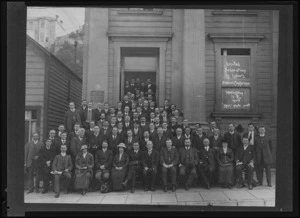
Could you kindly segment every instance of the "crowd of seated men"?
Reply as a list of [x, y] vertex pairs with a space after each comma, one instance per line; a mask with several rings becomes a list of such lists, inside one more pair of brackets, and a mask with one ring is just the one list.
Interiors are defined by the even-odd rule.
[[[214, 120], [210, 124], [210, 128], [205, 132], [201, 125], [189, 126], [182, 111], [165, 99], [163, 106], [158, 107], [153, 100], [144, 98], [133, 99], [125, 93], [124, 99], [114, 107], [107, 102], [103, 104], [99, 103], [96, 108], [92, 108], [92, 103], [87, 103], [84, 99], [80, 108], [76, 109], [73, 101], [69, 103], [69, 109], [65, 114], [63, 124], [59, 125], [58, 131], [52, 129], [44, 142], [39, 141], [39, 133], [34, 133], [30, 142], [25, 145], [25, 162], [24, 169], [28, 179], [29, 187], [28, 193], [39, 192], [39, 182], [43, 181], [43, 193], [49, 192], [50, 182], [57, 198], [64, 186], [65, 192], [80, 192], [84, 195], [89, 191], [96, 191], [111, 187], [112, 191], [120, 191], [130, 189], [134, 194], [137, 180], [141, 181], [145, 191], [153, 191], [160, 186], [165, 192], [169, 189], [175, 192], [177, 188], [184, 188], [188, 190], [192, 187], [199, 186], [209, 189], [213, 186], [220, 185], [225, 188], [231, 188], [235, 186], [239, 188], [246, 186], [250, 189], [257, 185], [263, 185], [263, 172], [265, 168], [268, 187], [271, 186], [272, 142], [265, 132], [265, 126], [259, 125], [256, 131], [254, 124], [250, 122], [246, 131], [238, 130], [234, 124], [230, 123], [227, 129], [220, 130]], [[253, 176], [254, 169], [256, 171], [257, 183]]]

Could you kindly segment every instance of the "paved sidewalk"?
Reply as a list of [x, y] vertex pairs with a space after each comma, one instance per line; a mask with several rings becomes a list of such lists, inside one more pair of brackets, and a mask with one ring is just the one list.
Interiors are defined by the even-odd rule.
[[61, 193], [59, 198], [55, 198], [53, 191], [45, 194], [36, 193], [26, 194], [26, 190], [24, 193], [24, 197], [25, 203], [50, 203], [57, 204], [61, 203], [82, 204], [124, 204], [131, 205], [129, 204], [150, 205], [199, 205], [204, 206], [208, 205], [219, 206], [250, 206], [273, 207], [275, 206], [275, 172], [272, 172], [272, 179], [273, 187], [266, 186], [266, 182], [264, 182], [264, 186], [254, 187], [252, 191], [245, 187], [240, 189], [236, 188], [229, 189], [225, 189], [217, 187], [212, 188], [209, 190], [202, 188], [192, 188], [188, 191], [182, 188], [178, 188], [175, 193], [171, 191], [163, 192], [163, 190], [159, 189], [154, 192], [149, 191], [145, 193], [142, 189], [138, 189], [133, 195], [130, 191], [118, 192], [114, 192], [103, 194], [98, 191], [96, 192], [88, 192], [84, 197], [79, 193], [71, 193], [67, 194]]

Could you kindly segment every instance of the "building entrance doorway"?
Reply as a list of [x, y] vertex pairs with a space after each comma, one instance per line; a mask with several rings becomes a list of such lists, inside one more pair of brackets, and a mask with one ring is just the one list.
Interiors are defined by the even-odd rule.
[[[148, 89], [148, 85], [147, 81], [150, 80], [152, 85], [151, 85], [154, 99], [158, 104], [158, 95], [157, 95], [159, 87], [159, 79], [158, 75], [159, 71], [159, 48], [147, 48], [135, 47], [133, 48], [121, 48], [121, 66], [120, 95], [120, 101], [126, 92], [131, 91], [129, 92], [136, 94], [136, 88], [140, 91], [144, 92], [145, 99], [147, 99]], [[130, 86], [133, 79], [135, 83], [135, 91]], [[137, 78], [139, 81], [139, 85], [136, 84]], [[146, 86], [142, 87], [141, 86], [143, 82]], [[129, 88], [127, 87], [129, 83]]]

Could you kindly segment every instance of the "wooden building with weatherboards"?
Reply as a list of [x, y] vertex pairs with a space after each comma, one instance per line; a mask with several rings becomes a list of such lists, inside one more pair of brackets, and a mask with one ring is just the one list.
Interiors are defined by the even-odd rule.
[[82, 97], [95, 103], [107, 101], [115, 105], [123, 97], [125, 81], [135, 77], [144, 78], [149, 78], [156, 84], [157, 102], [161, 106], [166, 98], [183, 110], [185, 117], [191, 122], [206, 123], [215, 119], [223, 130], [228, 130], [228, 123], [240, 124], [246, 129], [249, 122], [265, 124], [267, 133], [271, 135], [274, 145], [273, 155], [275, 160], [276, 147], [277, 99], [279, 11], [263, 10], [177, 9], [125, 8], [87, 8], [85, 22], [83, 85]]
[[57, 132], [58, 125], [64, 122], [63, 121], [65, 112], [69, 107], [68, 105], [69, 101], [74, 101], [77, 108], [81, 105], [82, 87], [82, 80], [56, 57], [48, 51], [33, 39], [27, 35], [26, 42], [26, 81], [25, 104], [25, 144], [31, 139], [31, 135], [34, 131], [40, 134], [40, 139], [45, 140], [48, 135], [50, 129], [55, 129]]

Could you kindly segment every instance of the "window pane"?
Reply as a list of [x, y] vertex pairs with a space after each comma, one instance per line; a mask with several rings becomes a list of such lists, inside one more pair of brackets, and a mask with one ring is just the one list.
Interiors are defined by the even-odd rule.
[[37, 130], [36, 125], [36, 121], [32, 121], [31, 126], [31, 134], [36, 132]]
[[41, 32], [40, 35], [40, 42], [44, 42], [44, 32]]
[[37, 111], [36, 110], [32, 110], [31, 113], [31, 119], [37, 119]]
[[26, 110], [25, 113], [25, 120], [27, 120], [31, 119], [31, 110]]

